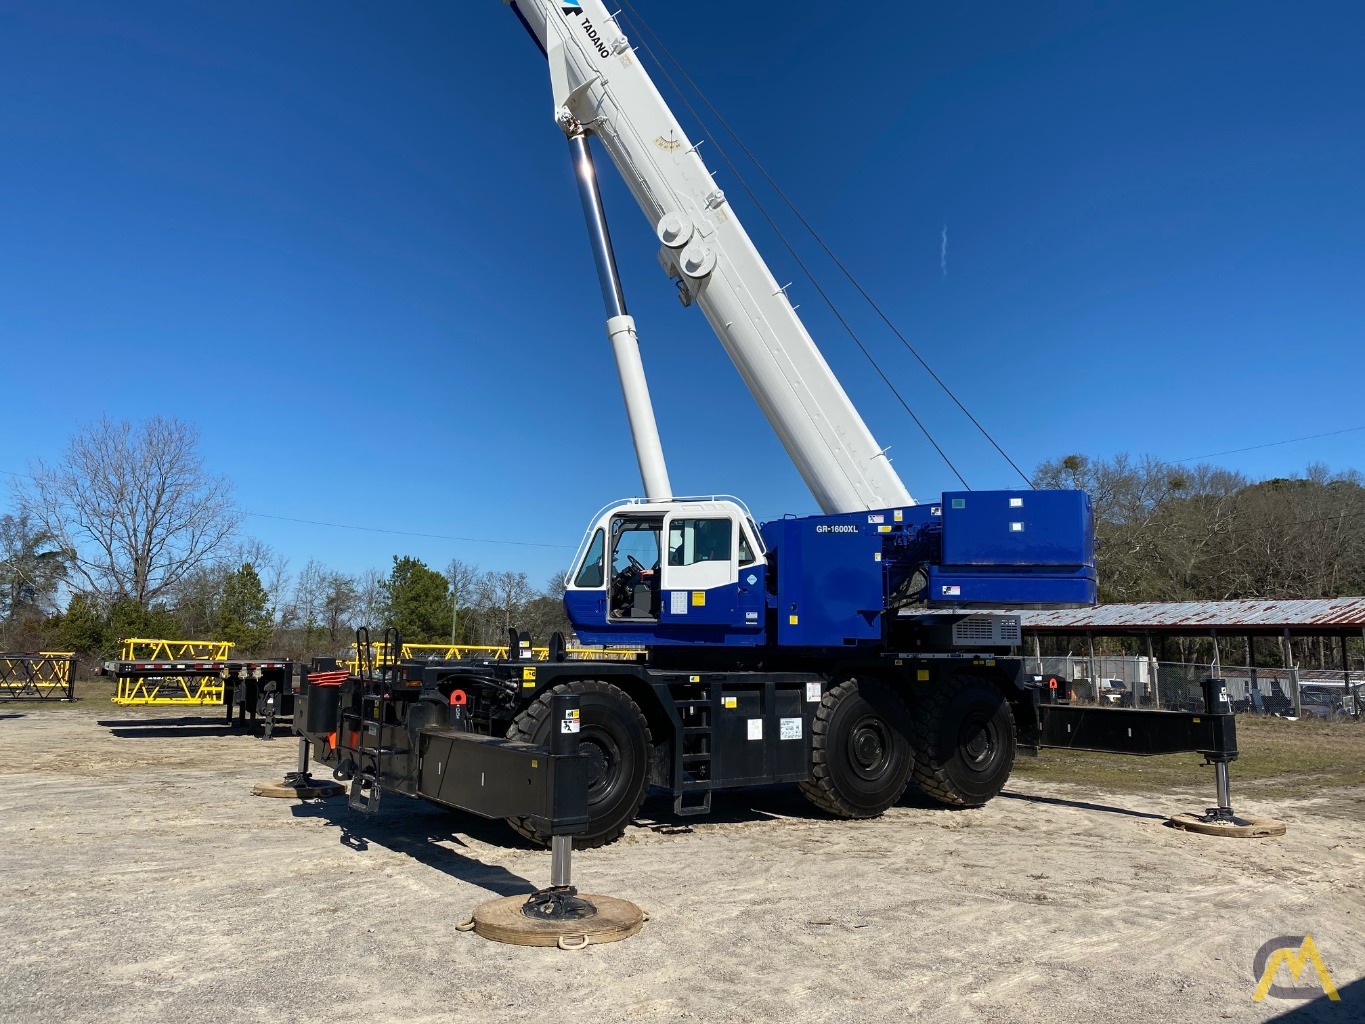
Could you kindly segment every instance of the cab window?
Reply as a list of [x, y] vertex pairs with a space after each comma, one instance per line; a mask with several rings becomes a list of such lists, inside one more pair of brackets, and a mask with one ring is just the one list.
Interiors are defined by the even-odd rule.
[[631, 557], [645, 570], [657, 569], [659, 562], [659, 538], [662, 522], [660, 517], [638, 518], [619, 517], [613, 520], [612, 574], [618, 574], [631, 567]]
[[583, 562], [574, 580], [575, 587], [593, 588], [602, 586], [604, 582], [604, 562], [605, 538], [603, 530], [598, 529], [593, 537]]
[[758, 560], [756, 553], [756, 546], [750, 541], [750, 531], [752, 527], [752, 522], [748, 521], [748, 528], [741, 527], [739, 539], [739, 565], [744, 566], [750, 565]]
[[732, 521], [728, 519], [677, 519], [670, 524], [668, 565], [673, 566], [686, 566], [705, 561], [728, 561], [731, 557]]

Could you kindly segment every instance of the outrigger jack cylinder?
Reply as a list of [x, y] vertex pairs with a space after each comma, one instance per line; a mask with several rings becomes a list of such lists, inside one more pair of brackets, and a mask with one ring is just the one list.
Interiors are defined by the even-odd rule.
[[286, 773], [282, 782], [268, 782], [259, 784], [253, 787], [253, 795], [287, 799], [309, 799], [339, 795], [343, 791], [341, 786], [328, 780], [314, 780], [309, 770], [310, 759], [308, 738], [300, 735], [299, 740], [298, 771]]
[[[580, 894], [572, 882], [572, 835], [583, 831], [587, 822], [578, 820], [564, 821], [552, 817], [551, 822], [551, 885], [524, 898], [515, 896], [493, 900], [478, 907], [470, 919], [458, 927], [496, 941], [522, 945], [557, 946], [562, 949], [580, 949], [591, 943], [619, 941], [641, 930], [645, 914], [635, 904], [608, 896]], [[572, 694], [555, 694], [551, 702], [552, 731], [549, 746], [551, 758], [574, 758], [578, 757], [581, 722], [580, 696]]]
[[[300, 734], [297, 771], [286, 773], [282, 782], [267, 782], [253, 786], [253, 795], [286, 799], [311, 799], [338, 795], [344, 791], [341, 786], [329, 780], [314, 780], [309, 770], [310, 758], [309, 740], [307, 736]], [[300, 681], [300, 689], [306, 692], [309, 682], [319, 682], [326, 680], [339, 684], [347, 675], [346, 670], [334, 670], [330, 672], [303, 674]], [[286, 688], [290, 685], [289, 680], [285, 680]]]
[[[1189, 831], [1215, 836], [1257, 838], [1285, 835], [1286, 829], [1284, 823], [1273, 819], [1235, 815], [1231, 806], [1229, 763], [1238, 757], [1233, 729], [1215, 727], [1213, 749], [1203, 751], [1206, 763], [1214, 765], [1217, 807], [1208, 808], [1203, 815], [1188, 813], [1175, 815], [1169, 819], [1169, 825]], [[1202, 681], [1206, 714], [1217, 723], [1231, 726], [1233, 721], [1232, 707], [1224, 678], [1210, 677]]]

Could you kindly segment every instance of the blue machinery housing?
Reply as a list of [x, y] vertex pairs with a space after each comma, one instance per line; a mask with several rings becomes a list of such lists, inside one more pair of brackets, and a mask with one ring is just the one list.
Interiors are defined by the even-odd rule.
[[738, 583], [699, 592], [662, 592], [656, 620], [625, 622], [609, 619], [602, 591], [567, 591], [566, 608], [581, 641], [590, 644], [777, 646], [792, 648], [841, 648], [890, 642], [897, 619], [928, 613], [1037, 606], [1090, 606], [1097, 602], [1092, 505], [1085, 492], [1068, 490], [946, 492], [941, 503], [856, 513], [782, 518], [760, 527], [768, 558], [741, 569]]

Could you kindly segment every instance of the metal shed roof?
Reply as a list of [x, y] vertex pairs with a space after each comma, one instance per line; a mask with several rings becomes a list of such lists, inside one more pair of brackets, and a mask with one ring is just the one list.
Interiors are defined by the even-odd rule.
[[1090, 631], [1097, 633], [1194, 633], [1206, 635], [1215, 630], [1237, 634], [1281, 632], [1285, 629], [1300, 633], [1318, 634], [1365, 630], [1365, 596], [1318, 600], [1254, 600], [1119, 604], [1082, 609], [1020, 611], [1024, 631], [1043, 633], [1070, 633]]

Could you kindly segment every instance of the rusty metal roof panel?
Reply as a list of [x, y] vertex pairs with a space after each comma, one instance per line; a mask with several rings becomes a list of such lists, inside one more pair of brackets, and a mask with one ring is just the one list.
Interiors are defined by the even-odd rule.
[[1125, 604], [1105, 605], [1090, 609], [1032, 610], [1020, 611], [1023, 629], [1049, 631], [1072, 630], [1101, 632], [1108, 629], [1126, 632], [1143, 630], [1160, 631], [1271, 629], [1323, 629], [1331, 631], [1365, 629], [1365, 596], [1333, 599], [1309, 600], [1250, 600]]

